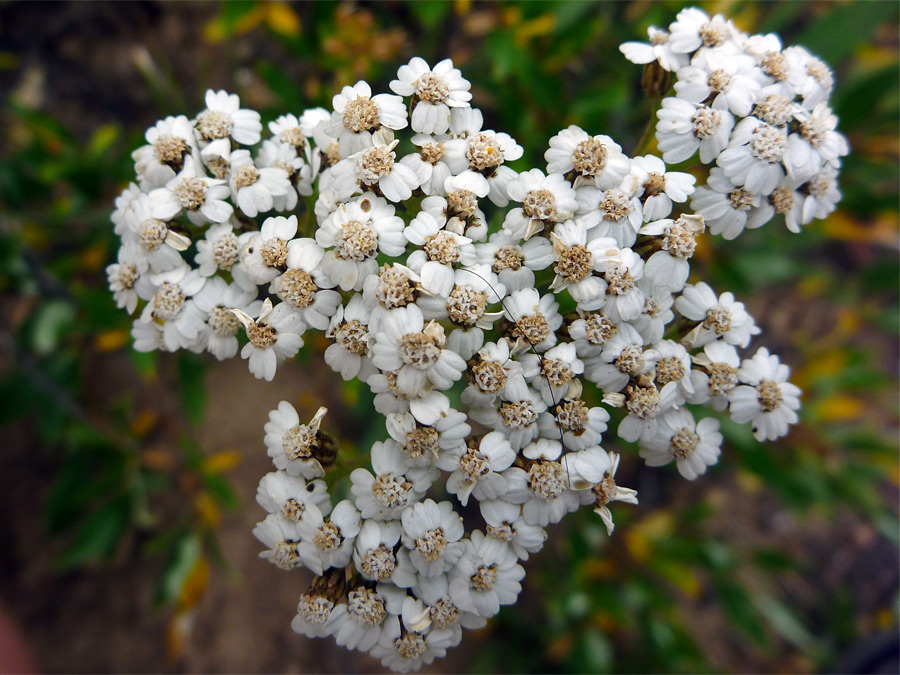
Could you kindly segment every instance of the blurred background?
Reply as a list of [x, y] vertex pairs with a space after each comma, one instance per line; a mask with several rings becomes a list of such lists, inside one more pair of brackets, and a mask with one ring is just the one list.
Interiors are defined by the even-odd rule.
[[[526, 150], [518, 168], [539, 165], [549, 137], [571, 123], [615, 138], [627, 153], [634, 148], [651, 112], [639, 86], [641, 71], [616, 51], [621, 41], [646, 39], [646, 27], [671, 23], [684, 2], [458, 2], [442, 3], [0, 3], [0, 92], [3, 96], [0, 183], [0, 605], [24, 635], [41, 671], [53, 672], [335, 672], [380, 670], [377, 661], [292, 634], [289, 624], [308, 579], [303, 571], [285, 573], [258, 559], [251, 526], [264, 515], [254, 502], [257, 480], [271, 468], [262, 440], [267, 413], [285, 398], [309, 416], [320, 403], [330, 407], [330, 428], [362, 428], [344, 444], [364, 448], [374, 433], [365, 387], [342, 387], [321, 360], [321, 340], [269, 384], [253, 379], [242, 360], [221, 363], [191, 354], [138, 354], [130, 349], [130, 319], [115, 307], [103, 273], [119, 246], [109, 218], [114, 198], [134, 175], [130, 155], [157, 118], [202, 110], [205, 88], [227, 88], [268, 119], [329, 102], [342, 85], [366, 78], [380, 92], [414, 54], [433, 63], [449, 55], [470, 82], [487, 127], [510, 133]], [[780, 33], [785, 44], [802, 44], [833, 67], [838, 82], [831, 101], [852, 149], [841, 174], [842, 201], [834, 215], [794, 236], [774, 222], [733, 242], [704, 237], [693, 274], [745, 302], [764, 332], [755, 343], [780, 353], [805, 393], [801, 425], [779, 443], [757, 444], [747, 430], [724, 423], [727, 440], [720, 463], [696, 482], [682, 481], [672, 466], [651, 470], [626, 449], [621, 483], [639, 489], [641, 506], [613, 508], [618, 528], [610, 539], [593, 513], [574, 514], [553, 529], [545, 552], [530, 559], [520, 601], [432, 667], [440, 672], [898, 672], [898, 657], [898, 225], [899, 5], [894, 2], [703, 2], [700, 7], [732, 17], [743, 31]]]

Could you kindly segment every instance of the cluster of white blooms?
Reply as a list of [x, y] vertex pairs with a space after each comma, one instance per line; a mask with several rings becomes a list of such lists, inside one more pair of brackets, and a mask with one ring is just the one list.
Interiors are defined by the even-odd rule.
[[837, 119], [827, 104], [835, 81], [829, 66], [800, 46], [783, 47], [778, 35], [746, 35], [719, 14], [711, 18], [697, 7], [681, 10], [667, 31], [650, 27], [648, 43], [628, 42], [619, 48], [631, 62], [654, 65], [675, 75], [675, 95], [663, 99], [655, 134], [664, 160], [672, 164], [688, 160], [698, 151], [702, 164], [714, 164], [704, 185], [698, 186], [690, 202], [694, 212], [703, 216], [711, 232], [733, 240], [744, 228], [758, 228], [780, 213], [793, 233], [816, 218], [825, 218], [840, 200], [837, 179], [842, 157], [848, 153], [847, 140], [836, 131]]
[[[470, 106], [470, 85], [448, 59], [432, 67], [418, 57], [400, 68], [388, 95], [360, 82], [333, 97], [333, 111], [317, 108], [271, 121], [266, 140], [258, 112], [242, 108], [236, 95], [210, 91], [198, 116], [166, 118], [146, 132], [147, 145], [134, 152], [138, 181], [121, 193], [112, 218], [123, 245], [107, 274], [118, 305], [138, 314], [133, 331], [136, 349], [209, 351], [221, 360], [241, 353], [254, 376], [272, 380], [280, 362], [297, 354], [307, 330], [322, 331], [330, 342], [323, 358], [343, 380], [359, 379], [369, 386], [385, 426], [384, 440], [370, 448], [371, 466], [342, 476], [335, 466], [337, 443], [323, 431], [325, 407], [306, 422], [287, 401], [270, 414], [264, 441], [277, 470], [259, 483], [258, 502], [269, 514], [253, 533], [268, 547], [262, 555], [283, 569], [305, 566], [317, 576], [299, 602], [293, 630], [370, 653], [397, 672], [418, 669], [460, 642], [463, 628], [478, 627], [517, 598], [525, 572], [519, 562], [543, 547], [547, 527], [583, 505], [595, 510], [612, 533], [611, 501], [637, 503], [636, 492], [615, 483], [620, 456], [603, 448], [633, 442], [651, 467], [674, 462], [680, 475], [693, 480], [718, 460], [722, 438], [716, 416], [696, 416], [705, 407], [751, 426], [758, 440], [776, 439], [797, 421], [800, 390], [787, 381], [789, 369], [763, 347], [748, 359], [739, 354], [760, 331], [742, 303], [702, 282], [688, 284], [690, 259], [705, 225], [730, 237], [781, 210], [792, 227], [832, 208], [835, 196], [816, 187], [825, 180], [832, 186], [844, 144], [824, 103], [831, 87], [828, 68], [800, 48], [781, 49], [777, 37], [744, 38], [726, 21], [687, 9], [667, 33], [651, 30], [652, 46], [625, 46], [627, 56], [678, 71], [677, 97], [663, 101], [658, 137], [663, 156], [628, 157], [612, 139], [571, 126], [549, 140], [544, 167], [518, 172], [509, 166], [524, 150], [507, 134], [484, 128], [482, 112]], [[702, 162], [717, 162], [705, 187], [665, 163], [686, 160], [699, 148]], [[346, 497], [334, 505], [332, 491], [349, 481]]]

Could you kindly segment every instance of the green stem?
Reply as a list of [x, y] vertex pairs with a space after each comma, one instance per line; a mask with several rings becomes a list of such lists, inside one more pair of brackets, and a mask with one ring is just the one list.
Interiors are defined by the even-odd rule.
[[648, 120], [640, 138], [637, 143], [635, 148], [631, 155], [633, 157], [637, 157], [642, 155], [649, 151], [654, 135], [656, 124], [656, 113], [660, 106], [662, 97], [651, 99], [652, 103]]

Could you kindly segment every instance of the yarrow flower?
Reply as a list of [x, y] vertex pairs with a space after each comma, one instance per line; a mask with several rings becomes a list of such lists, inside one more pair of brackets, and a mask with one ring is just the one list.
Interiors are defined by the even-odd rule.
[[674, 91], [663, 97], [654, 125], [659, 153], [631, 157], [608, 135], [571, 125], [550, 138], [541, 167], [512, 168], [525, 149], [507, 133], [487, 128], [481, 111], [471, 106], [471, 85], [448, 58], [432, 66], [417, 56], [399, 68], [388, 93], [377, 93], [363, 80], [333, 96], [332, 106], [278, 116], [266, 126], [231, 93], [208, 91], [203, 112], [159, 120], [133, 155], [137, 179], [117, 197], [111, 221], [123, 244], [106, 272], [115, 303], [135, 317], [132, 332], [138, 351], [208, 351], [220, 360], [241, 355], [253, 376], [268, 380], [308, 342], [340, 378], [369, 388], [377, 438], [367, 445], [342, 444], [325, 420], [327, 409], [281, 403], [268, 415], [264, 443], [275, 470], [262, 478], [256, 497], [267, 514], [254, 530], [266, 560], [287, 571], [303, 566], [315, 575], [290, 624], [294, 632], [369, 653], [394, 671], [407, 672], [431, 663], [519, 596], [525, 571], [520, 563], [543, 548], [549, 526], [583, 506], [592, 509], [612, 536], [616, 510], [639, 501], [627, 478], [637, 455], [649, 466], [675, 465], [673, 473], [697, 481], [727, 451], [718, 421], [726, 415], [765, 442], [784, 436], [797, 421], [801, 390], [788, 381], [789, 368], [765, 348], [744, 355], [760, 328], [737, 297], [691, 277], [691, 261], [704, 231], [730, 239], [780, 216], [792, 232], [833, 211], [840, 197], [839, 172], [848, 147], [829, 104], [834, 74], [802, 47], [784, 47], [777, 35], [745, 36], [727, 18], [690, 7], [665, 29], [649, 28], [649, 43], [623, 43], [625, 57], [648, 68], [645, 83], [660, 84], [660, 70], [673, 73]]

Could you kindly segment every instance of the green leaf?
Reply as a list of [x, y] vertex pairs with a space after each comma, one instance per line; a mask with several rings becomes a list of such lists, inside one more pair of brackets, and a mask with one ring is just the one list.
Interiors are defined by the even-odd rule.
[[226, 477], [216, 474], [211, 475], [206, 475], [204, 481], [207, 489], [223, 507], [230, 511], [235, 511], [239, 505], [239, 501], [230, 483]]
[[199, 537], [194, 532], [188, 532], [176, 541], [172, 554], [161, 576], [153, 602], [158, 605], [169, 604], [178, 599], [185, 584], [202, 552], [202, 544]]
[[821, 650], [819, 642], [809, 631], [789, 607], [774, 598], [767, 596], [757, 597], [757, 605], [762, 613], [781, 636], [793, 645], [807, 654]]
[[128, 498], [117, 498], [96, 511], [83, 522], [74, 541], [60, 557], [59, 564], [64, 568], [74, 568], [105, 557], [111, 557], [128, 526], [130, 505]]
[[203, 420], [206, 398], [205, 382], [204, 377], [206, 369], [205, 361], [193, 354], [182, 351], [178, 355], [178, 371], [182, 404], [190, 422], [195, 425], [199, 425]]
[[728, 578], [721, 577], [716, 580], [715, 585], [717, 596], [723, 609], [737, 628], [759, 646], [764, 646], [768, 644], [764, 628], [760, 621], [755, 608], [748, 593], [734, 581]]
[[580, 635], [574, 657], [570, 662], [573, 667], [572, 672], [596, 673], [601, 672], [612, 672], [614, 665], [614, 650], [611, 642], [602, 632], [595, 630], [583, 630]]
[[868, 39], [880, 24], [889, 23], [896, 27], [900, 5], [894, 2], [854, 2], [843, 5], [825, 14], [793, 41], [804, 46], [833, 67], [856, 50], [862, 43]]
[[437, 26], [444, 20], [451, 8], [451, 4], [442, 0], [436, 1], [427, 0], [412, 3], [408, 6], [423, 27], [427, 29], [431, 29]]
[[32, 331], [32, 346], [35, 353], [41, 356], [49, 354], [57, 349], [63, 336], [72, 325], [74, 321], [76, 313], [72, 304], [66, 300], [56, 299], [44, 303], [37, 312]]

